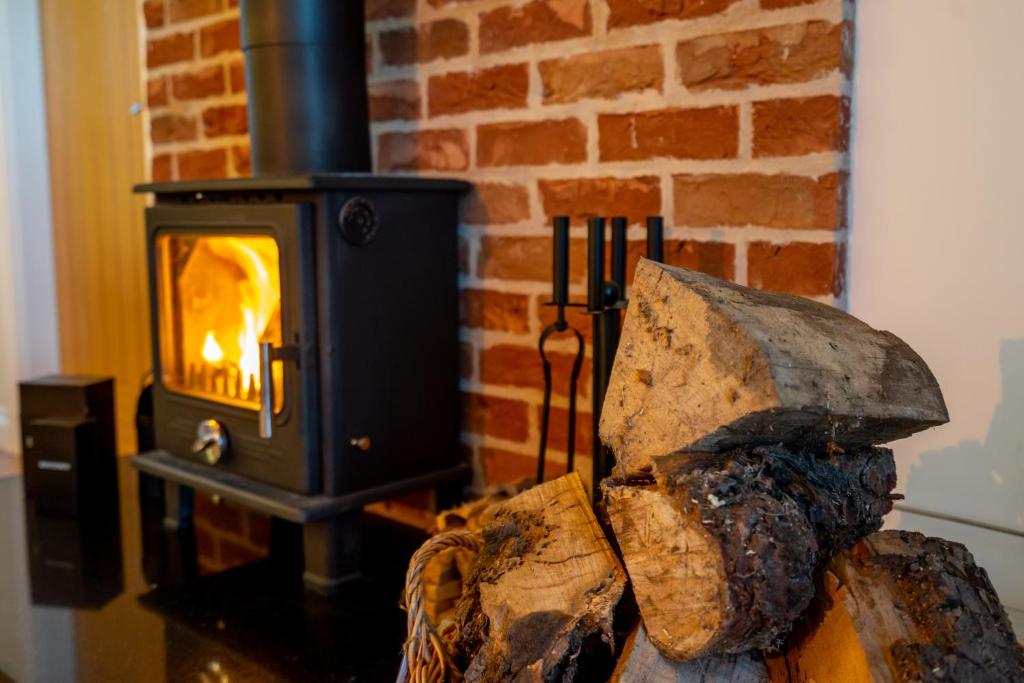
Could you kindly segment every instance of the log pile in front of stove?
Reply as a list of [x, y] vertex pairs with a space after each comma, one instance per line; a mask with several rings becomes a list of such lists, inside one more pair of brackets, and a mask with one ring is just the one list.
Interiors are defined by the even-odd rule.
[[445, 676], [475, 681], [952, 681], [1018, 681], [1024, 679], [1024, 657], [988, 577], [962, 545], [913, 533], [879, 530], [895, 499], [896, 471], [892, 451], [880, 445], [948, 421], [939, 385], [923, 360], [896, 335], [876, 330], [835, 308], [796, 297], [752, 290], [700, 274], [645, 261], [638, 267], [601, 418], [601, 439], [615, 454], [614, 474], [600, 483], [602, 499], [594, 510], [576, 473], [531, 488], [491, 509], [452, 621], [441, 634]]

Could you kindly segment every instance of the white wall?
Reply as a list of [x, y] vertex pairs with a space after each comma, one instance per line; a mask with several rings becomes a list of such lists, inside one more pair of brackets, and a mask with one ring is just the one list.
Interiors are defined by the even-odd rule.
[[[1024, 532], [1024, 150], [1024, 3], [1020, 0], [863, 0], [857, 3], [857, 57], [854, 88], [853, 194], [849, 281], [850, 311], [870, 324], [900, 335], [927, 360], [943, 388], [951, 423], [895, 444], [901, 489], [907, 496], [906, 505]], [[904, 514], [895, 523], [964, 541], [991, 573], [1005, 603], [1024, 609], [1024, 588], [1018, 579], [1024, 564], [1024, 540], [1013, 535], [940, 521], [931, 516]]]
[[51, 215], [42, 54], [37, 0], [0, 0], [0, 449], [17, 453], [19, 435], [17, 381], [56, 371], [59, 364]]

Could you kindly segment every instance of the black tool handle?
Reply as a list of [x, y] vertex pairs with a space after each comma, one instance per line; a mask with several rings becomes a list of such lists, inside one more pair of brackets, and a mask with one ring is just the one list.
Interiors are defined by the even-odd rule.
[[605, 306], [604, 298], [605, 256], [605, 220], [602, 216], [588, 219], [588, 278], [587, 305], [588, 311], [593, 313], [602, 311]]
[[554, 239], [553, 260], [553, 279], [552, 302], [560, 307], [568, 304], [569, 251], [569, 230], [570, 222], [568, 216], [555, 216], [553, 220]]
[[663, 229], [664, 221], [662, 216], [651, 216], [647, 218], [647, 232], [646, 257], [657, 262], [664, 262], [664, 244]]
[[623, 216], [612, 217], [611, 270], [611, 278], [618, 288], [618, 294], [620, 301], [624, 295], [626, 284], [627, 233], [627, 218]]

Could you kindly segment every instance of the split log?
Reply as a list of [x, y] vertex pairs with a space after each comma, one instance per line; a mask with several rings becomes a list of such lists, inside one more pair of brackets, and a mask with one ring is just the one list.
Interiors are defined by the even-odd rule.
[[841, 680], [848, 683], [895, 681], [976, 681], [997, 682], [1024, 681], [1024, 656], [986, 572], [977, 566], [968, 550], [960, 544], [905, 531], [885, 531], [871, 535], [851, 550], [836, 557], [825, 572], [822, 592], [787, 644], [784, 654], [772, 662], [773, 679], [798, 682]]
[[770, 680], [769, 673], [762, 656], [758, 651], [733, 655], [714, 656], [687, 662], [680, 662], [665, 657], [650, 643], [644, 627], [642, 623], [629, 635], [610, 683], [766, 683]]
[[594, 515], [587, 494], [577, 473], [573, 473], [534, 487], [502, 504], [483, 530], [483, 544], [465, 592], [456, 609], [458, 633], [456, 648], [463, 661], [466, 681], [571, 681], [583, 663], [581, 653], [597, 647], [610, 663], [613, 655], [612, 618], [625, 586], [625, 574]]
[[831, 456], [777, 447], [757, 447], [720, 454], [693, 453], [655, 459], [655, 477], [624, 482], [605, 480], [603, 488], [609, 516], [650, 639], [665, 656], [682, 661], [718, 654], [729, 654], [777, 646], [813, 598], [815, 570], [835, 553], [881, 527], [883, 515], [890, 511], [896, 478], [891, 450], [883, 448], [862, 448]]
[[949, 420], [939, 386], [925, 363], [908, 345], [891, 333], [878, 331], [836, 308], [795, 296], [752, 290], [699, 273], [642, 260], [636, 271], [621, 337], [601, 415], [600, 437], [614, 452], [623, 478], [649, 470], [651, 458], [679, 451], [721, 451], [737, 446], [780, 443], [816, 448], [831, 441], [846, 446], [882, 444]]

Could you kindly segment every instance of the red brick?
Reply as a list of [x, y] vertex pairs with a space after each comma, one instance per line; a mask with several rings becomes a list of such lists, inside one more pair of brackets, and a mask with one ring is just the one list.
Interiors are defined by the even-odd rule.
[[153, 156], [151, 163], [151, 180], [154, 182], [165, 182], [173, 179], [172, 162], [172, 155], [168, 154], [159, 154]]
[[848, 146], [850, 113], [848, 99], [830, 95], [816, 97], [755, 102], [753, 109], [753, 152], [755, 157], [790, 156], [829, 151], [846, 151]]
[[521, 185], [513, 184], [478, 182], [474, 183], [472, 193], [462, 202], [462, 222], [476, 225], [496, 225], [520, 222], [528, 219], [530, 215], [529, 198], [527, 188]]
[[223, 106], [210, 107], [203, 110], [202, 115], [205, 137], [210, 138], [228, 135], [238, 135], [246, 133], [248, 129], [247, 109], [246, 105], [229, 105]]
[[679, 175], [674, 177], [675, 221], [678, 225], [701, 227], [753, 225], [776, 228], [811, 229], [836, 229], [845, 226], [845, 175], [834, 173], [816, 179], [804, 176], [747, 174], [725, 175]]
[[266, 552], [260, 552], [252, 548], [230, 539], [221, 537], [218, 540], [220, 563], [223, 569], [227, 569], [240, 566], [254, 562], [259, 560], [266, 556]]
[[245, 91], [246, 87], [246, 83], [244, 66], [244, 62], [233, 62], [229, 67], [229, 79], [231, 92], [236, 93]]
[[240, 50], [240, 29], [238, 17], [218, 22], [202, 28], [200, 34], [200, 52], [203, 57], [210, 57], [220, 53]]
[[[580, 332], [586, 344], [591, 343], [593, 337], [592, 332], [592, 317], [582, 309], [577, 307], [565, 308], [565, 319], [569, 326]], [[537, 297], [538, 325], [542, 330], [546, 328], [557, 319], [556, 307], [547, 305], [551, 300], [551, 294], [548, 293]], [[574, 335], [569, 330], [561, 333], [557, 332], [553, 333], [550, 339], [565, 339], [571, 347], [576, 343]]]
[[366, 0], [365, 5], [365, 15], [367, 20], [376, 20], [395, 17], [401, 17], [412, 16], [415, 11], [416, 0]]
[[465, 23], [452, 19], [444, 19], [427, 24], [417, 26], [385, 31], [379, 35], [379, 42], [384, 64], [396, 66], [429, 62], [437, 59], [458, 57], [467, 54], [469, 50], [469, 30]]
[[738, 151], [739, 121], [736, 107], [722, 106], [702, 109], [672, 109], [630, 114], [607, 114], [598, 116], [600, 160], [604, 161], [653, 159], [661, 157], [699, 159], [722, 159], [735, 157]]
[[[479, 357], [481, 381], [486, 384], [538, 388], [543, 388], [543, 371], [542, 364], [537, 348], [505, 344], [501, 344], [481, 350]], [[548, 351], [547, 356], [552, 365], [552, 373], [554, 378], [565, 378], [565, 381], [553, 381], [553, 394], [567, 396], [568, 380], [576, 354], [556, 351]], [[590, 387], [590, 358], [585, 358], [582, 365], [579, 384], [579, 396], [589, 395]]]
[[663, 61], [660, 46], [650, 45], [589, 53], [561, 59], [547, 60], [539, 63], [545, 103], [558, 103], [571, 102], [584, 98], [612, 98], [624, 93], [651, 89], [662, 90], [664, 75]]
[[165, 4], [164, 0], [145, 0], [143, 8], [146, 27], [151, 29], [163, 26], [165, 21]]
[[[484, 235], [481, 240], [476, 272], [479, 277], [523, 281], [534, 281], [550, 283], [552, 262], [551, 241], [550, 237], [511, 237]], [[584, 264], [585, 240], [573, 238], [570, 242], [570, 279], [574, 282], [581, 281], [585, 275]]]
[[664, 261], [670, 265], [700, 271], [712, 276], [727, 280], [735, 280], [735, 246], [727, 243], [706, 242], [691, 240], [681, 240], [676, 242], [666, 241], [664, 249]]
[[172, 75], [172, 90], [174, 97], [178, 100], [188, 100], [201, 99], [223, 94], [225, 90], [225, 80], [222, 66], [218, 64], [205, 67], [184, 73]]
[[608, 26], [613, 29], [641, 24], [646, 24], [668, 20], [678, 20], [689, 19], [717, 14], [728, 8], [738, 0], [608, 0], [609, 10]]
[[802, 5], [811, 4], [818, 0], [761, 0], [760, 4], [763, 9], [769, 10], [778, 9]]
[[162, 38], [150, 39], [147, 43], [147, 51], [146, 64], [148, 69], [152, 69], [169, 64], [194, 59], [194, 35], [190, 33], [177, 33]]
[[185, 180], [227, 177], [227, 152], [223, 149], [211, 149], [180, 153], [177, 158], [179, 180]]
[[804, 23], [787, 25], [740, 32], [705, 36], [682, 42], [676, 47], [681, 81], [689, 90], [738, 89], [752, 85], [801, 82], [821, 77], [838, 69], [848, 72], [852, 41], [848, 26], [821, 21], [812, 21]]
[[197, 493], [194, 497], [194, 516], [197, 524], [226, 533], [242, 535], [242, 508], [225, 502], [214, 503], [209, 495]]
[[[567, 409], [552, 406], [551, 411], [547, 446], [549, 451], [568, 452], [568, 436], [569, 414]], [[593, 444], [592, 416], [591, 412], [580, 412], [578, 405], [576, 418], [575, 453], [578, 457], [580, 454], [591, 455]], [[538, 439], [543, 411], [541, 406], [535, 407], [538, 430]], [[568, 377], [557, 377], [554, 382], [568, 382]]]
[[209, 530], [197, 526], [194, 530], [196, 543], [196, 551], [199, 558], [204, 559], [212, 563], [216, 563], [216, 546], [214, 537]]
[[247, 538], [250, 543], [258, 547], [269, 548], [271, 530], [271, 522], [270, 517], [261, 514], [246, 510], [244, 516], [246, 522], [247, 532]]
[[553, 163], [571, 164], [585, 161], [587, 136], [585, 126], [577, 119], [537, 121], [533, 122], [502, 123], [479, 126], [477, 130], [477, 162], [479, 166], [498, 166], [541, 165]]
[[528, 405], [522, 401], [495, 397], [474, 393], [465, 393], [463, 397], [463, 425], [465, 430], [470, 432], [518, 442], [525, 442], [529, 437], [528, 414]]
[[466, 72], [457, 72], [431, 77], [428, 84], [428, 108], [430, 116], [460, 113], [468, 111], [526, 107], [529, 79], [527, 64], [513, 64]]
[[460, 354], [460, 378], [469, 379], [473, 377], [473, 373], [475, 353], [473, 345], [467, 342], [459, 342]]
[[172, 22], [176, 22], [185, 21], [215, 13], [222, 11], [222, 5], [221, 0], [168, 0], [170, 18]]
[[149, 79], [147, 83], [147, 104], [150, 109], [157, 108], [168, 104], [167, 79], [161, 76], [157, 78]]
[[460, 322], [463, 327], [524, 333], [529, 331], [529, 319], [528, 315], [529, 299], [527, 295], [510, 293], [481, 289], [465, 289], [461, 291]]
[[404, 133], [385, 133], [380, 135], [378, 140], [379, 154], [378, 166], [382, 172], [395, 171], [435, 170], [442, 171], [459, 171], [468, 168], [469, 153], [467, 136], [464, 130], [423, 130], [418, 132]]
[[[536, 475], [537, 461], [535, 456], [521, 454], [485, 446], [481, 451], [481, 463], [483, 467], [485, 479], [489, 483], [512, 483], [525, 478], [535, 481]], [[565, 465], [556, 463], [549, 457], [545, 463], [545, 480], [553, 479], [565, 473]]]
[[418, 82], [412, 80], [402, 80], [373, 84], [369, 86], [369, 108], [371, 121], [408, 120], [414, 120], [420, 118], [421, 107]]
[[231, 150], [232, 164], [234, 171], [236, 175], [250, 175], [252, 171], [250, 147], [247, 143], [246, 145], [234, 145]]
[[197, 139], [198, 133], [197, 121], [192, 117], [174, 114], [166, 114], [152, 117], [150, 123], [150, 129], [151, 139], [154, 144], [160, 144], [191, 141]]
[[792, 243], [781, 245], [753, 241], [748, 247], [748, 282], [751, 287], [795, 294], [804, 296], [839, 295], [843, 288], [845, 250], [834, 243], [817, 244], [803, 243]]
[[592, 28], [589, 0], [532, 0], [523, 5], [500, 7], [480, 15], [479, 37], [481, 53], [489, 53], [536, 43], [555, 41], [590, 35]]
[[660, 179], [654, 175], [630, 178], [609, 177], [556, 180], [540, 180], [538, 184], [541, 202], [548, 220], [557, 215], [570, 215], [575, 222], [581, 223], [592, 217], [601, 216], [626, 215], [632, 223], [642, 222], [647, 216], [658, 215], [661, 211]]

